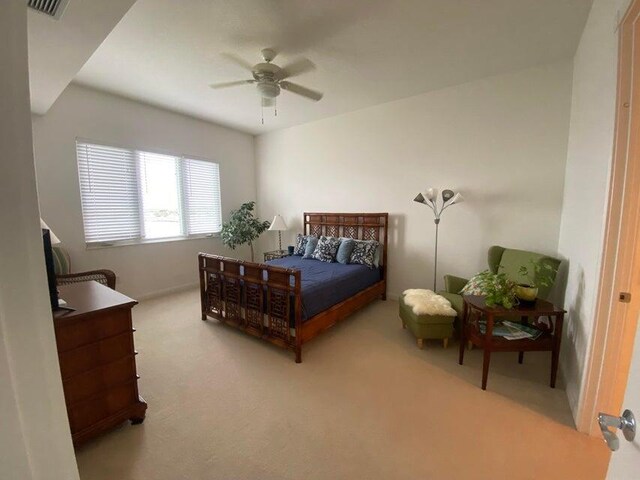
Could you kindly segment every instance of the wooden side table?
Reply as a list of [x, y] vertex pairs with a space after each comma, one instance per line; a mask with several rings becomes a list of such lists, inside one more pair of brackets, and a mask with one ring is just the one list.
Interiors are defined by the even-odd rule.
[[[511, 309], [500, 307], [487, 307], [483, 296], [463, 296], [464, 306], [460, 343], [459, 364], [463, 364], [465, 345], [470, 342], [484, 350], [482, 385], [482, 389], [486, 391], [489, 365], [492, 352], [519, 352], [518, 362], [523, 364], [524, 352], [529, 351], [550, 351], [552, 356], [550, 387], [555, 388], [563, 323], [565, 311], [556, 307], [548, 301], [538, 299], [533, 305], [521, 305]], [[509, 340], [503, 337], [493, 335], [493, 329], [496, 321], [502, 318], [519, 316], [522, 323], [528, 323], [543, 332], [537, 339], [527, 339]], [[480, 330], [479, 319], [486, 320], [486, 329], [484, 335]], [[548, 317], [548, 324], [541, 321], [541, 317]]]
[[271, 260], [282, 258], [289, 256], [289, 254], [287, 250], [276, 250], [274, 251], [264, 252], [264, 260], [265, 262]]

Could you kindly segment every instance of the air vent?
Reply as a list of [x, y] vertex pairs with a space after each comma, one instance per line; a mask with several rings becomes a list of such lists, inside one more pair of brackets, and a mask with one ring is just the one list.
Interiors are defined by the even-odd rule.
[[28, 6], [29, 7], [39, 12], [47, 15], [56, 19], [59, 19], [62, 15], [69, 1], [70, 0], [27, 0]]

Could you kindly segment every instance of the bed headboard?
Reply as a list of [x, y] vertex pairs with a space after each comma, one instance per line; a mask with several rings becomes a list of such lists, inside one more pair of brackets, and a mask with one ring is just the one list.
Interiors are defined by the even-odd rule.
[[384, 277], [386, 280], [388, 213], [361, 213], [305, 212], [303, 216], [304, 235], [344, 237], [362, 240], [375, 240], [381, 243], [382, 247], [381, 263]]

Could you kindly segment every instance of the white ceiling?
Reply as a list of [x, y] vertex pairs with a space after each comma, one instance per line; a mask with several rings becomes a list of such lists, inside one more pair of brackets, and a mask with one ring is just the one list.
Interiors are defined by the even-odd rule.
[[[78, 83], [105, 90], [256, 134], [350, 111], [491, 75], [570, 58], [574, 53], [591, 5], [592, 0], [293, 0], [138, 0], [75, 77]], [[274, 119], [272, 111], [265, 111], [265, 125], [260, 125], [260, 103], [254, 86], [249, 85], [226, 90], [211, 90], [209, 83], [249, 78], [246, 71], [221, 54], [236, 54], [251, 63], [258, 63], [260, 48], [273, 47], [280, 53], [274, 62], [282, 66], [303, 55], [317, 64], [317, 70], [297, 77], [293, 81], [325, 93], [324, 98], [316, 104], [284, 91], [278, 99], [278, 117]]]
[[30, 84], [32, 112], [44, 114], [73, 79], [80, 69], [130, 8], [135, 0], [71, 0], [59, 21], [51, 17], [33, 10], [28, 9], [28, 31]]

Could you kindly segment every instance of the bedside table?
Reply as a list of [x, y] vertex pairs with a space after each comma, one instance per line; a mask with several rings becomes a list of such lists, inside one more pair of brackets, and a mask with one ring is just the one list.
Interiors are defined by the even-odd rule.
[[287, 250], [276, 250], [274, 251], [264, 252], [264, 261], [267, 261], [282, 258], [289, 256], [289, 254]]

